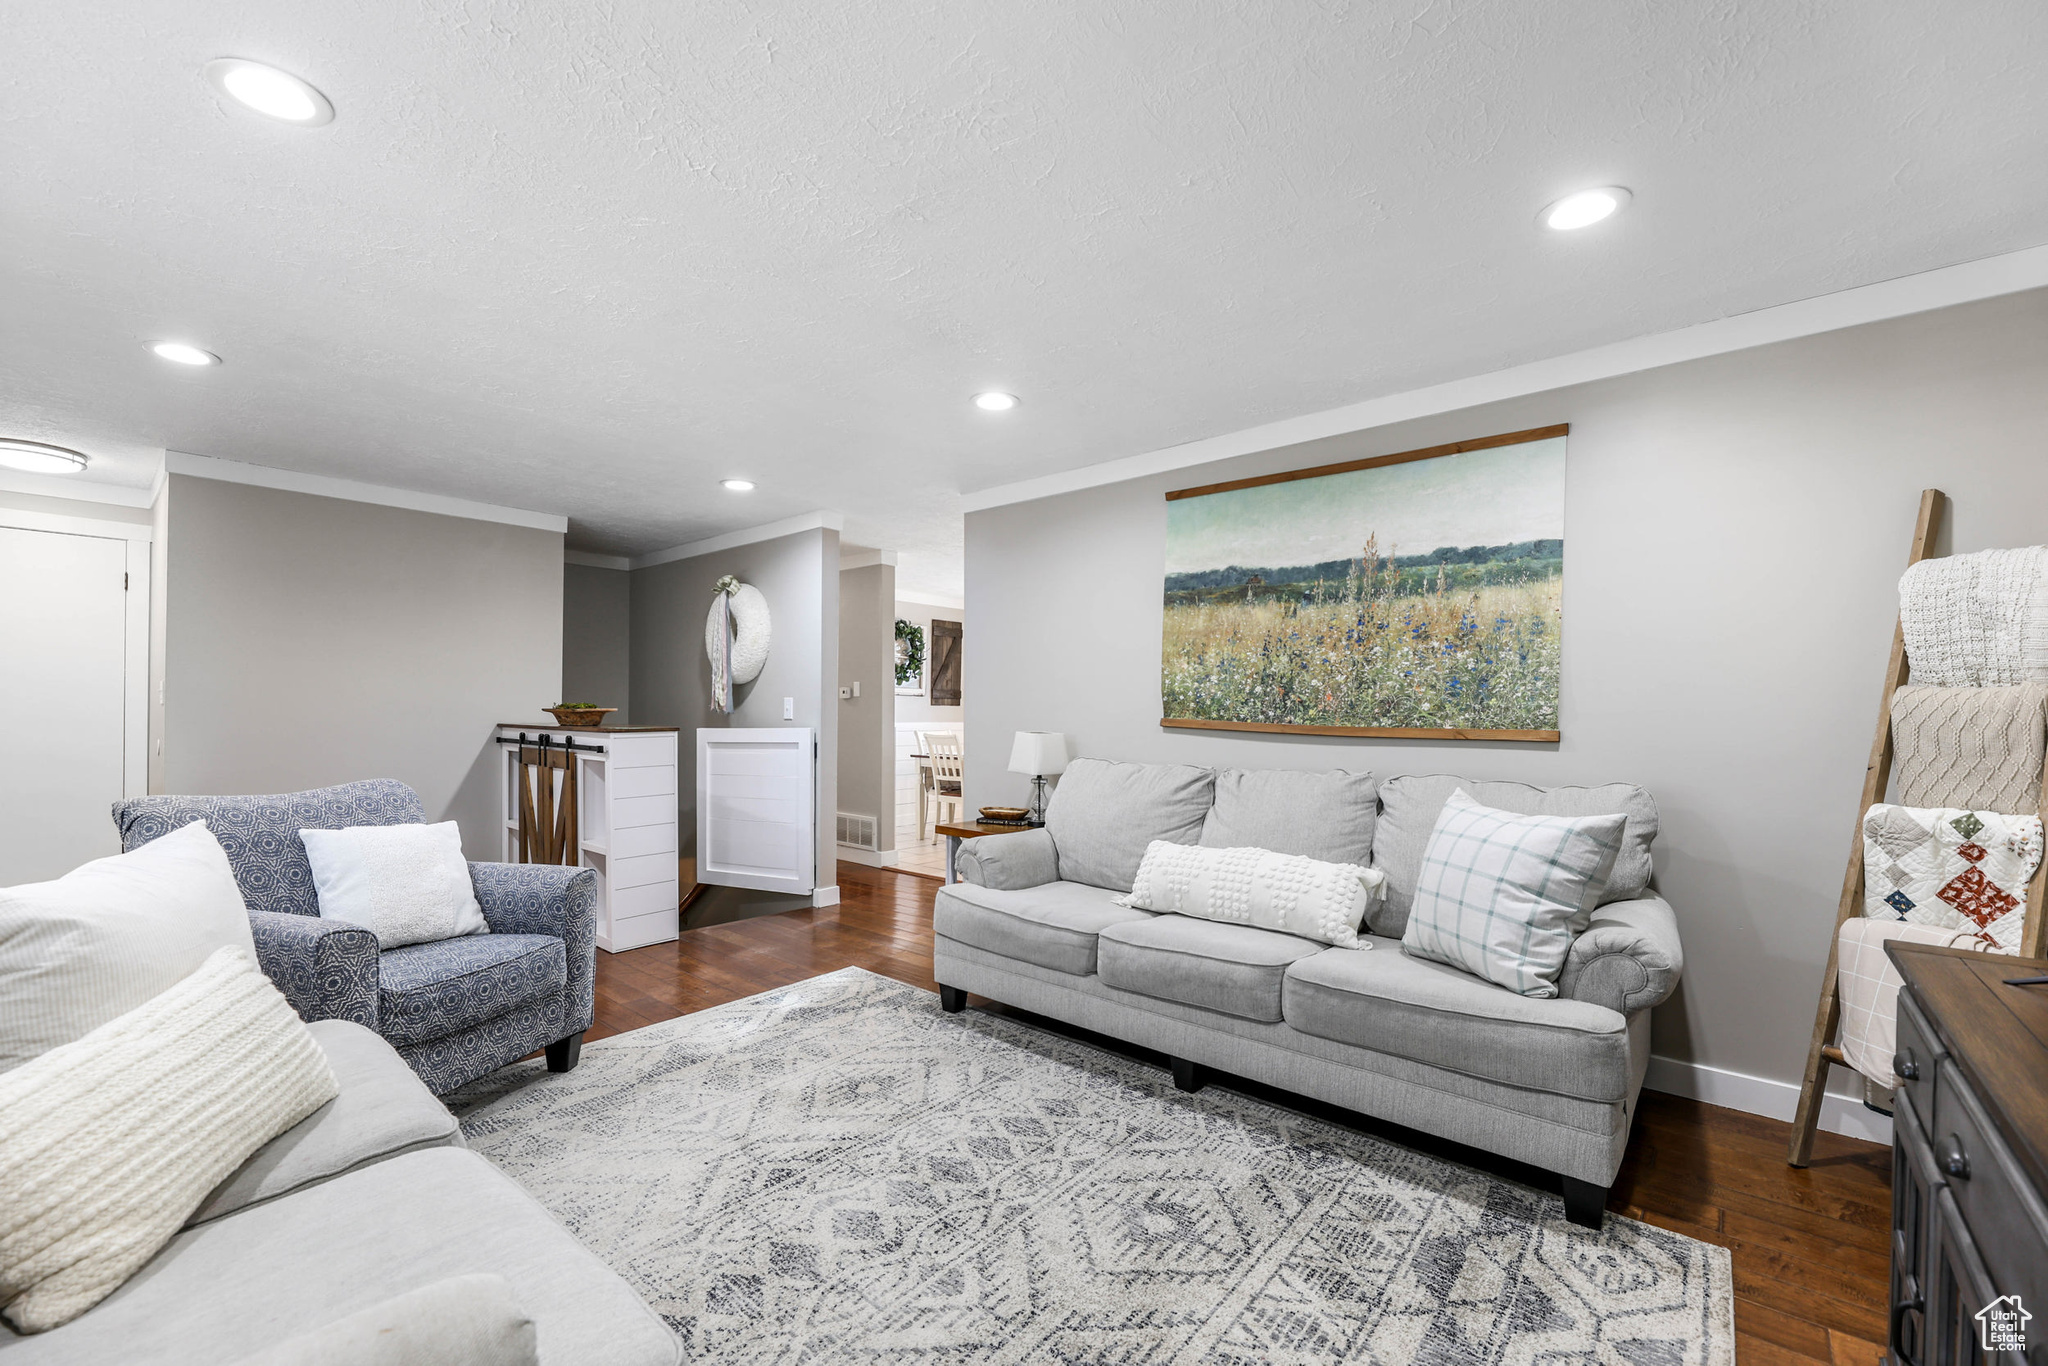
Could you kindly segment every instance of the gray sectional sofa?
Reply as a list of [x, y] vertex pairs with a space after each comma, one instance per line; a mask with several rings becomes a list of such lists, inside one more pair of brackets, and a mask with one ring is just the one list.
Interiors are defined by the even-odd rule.
[[[521, 1187], [463, 1144], [456, 1120], [387, 1041], [358, 1023], [323, 1019], [309, 1025], [341, 1087], [335, 1099], [261, 1149], [207, 1197], [180, 1233], [122, 1287], [76, 1320], [48, 1332], [22, 1336], [0, 1323], [0, 1362], [7, 1366], [93, 1366], [111, 1362], [217, 1366], [345, 1360], [472, 1361], [473, 1343], [401, 1354], [387, 1344], [372, 1356], [353, 1355], [348, 1335], [308, 1347], [301, 1335], [333, 1333], [340, 1320], [458, 1276], [457, 1295], [481, 1276], [500, 1278], [519, 1314], [532, 1322], [537, 1356], [539, 1366], [675, 1366], [681, 1344], [626, 1283], [589, 1252]], [[443, 1301], [425, 1331], [442, 1338], [465, 1317]]]
[[[1438, 775], [1376, 779], [1369, 774], [1226, 770], [1081, 759], [1063, 774], [1041, 829], [971, 839], [958, 852], [959, 881], [936, 894], [934, 971], [947, 1010], [961, 1010], [968, 991], [1168, 1054], [1181, 1089], [1196, 1090], [1206, 1066], [1542, 1167], [1561, 1175], [1568, 1218], [1596, 1228], [1625, 1148], [1650, 1052], [1650, 1010], [1675, 989], [1683, 961], [1673, 909], [1649, 888], [1658, 815], [1648, 793], [1631, 785], [1543, 788]], [[1430, 834], [1446, 798], [1460, 786], [1480, 803], [1526, 814], [1627, 814], [1624, 846], [1592, 923], [1574, 942], [1554, 999], [1528, 998], [1453, 967], [1404, 955], [1399, 943]], [[1249, 846], [1380, 868], [1388, 891], [1366, 924], [1369, 951], [1335, 948], [1275, 931], [1118, 907], [1153, 839], [1222, 847]]]

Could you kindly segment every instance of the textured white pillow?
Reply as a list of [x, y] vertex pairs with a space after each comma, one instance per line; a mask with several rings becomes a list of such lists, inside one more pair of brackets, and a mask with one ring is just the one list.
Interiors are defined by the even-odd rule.
[[1358, 937], [1359, 925], [1384, 886], [1385, 875], [1377, 870], [1246, 847], [1216, 848], [1154, 840], [1148, 844], [1130, 893], [1116, 904], [1274, 930], [1342, 947], [1369, 949]]
[[193, 972], [218, 948], [235, 946], [255, 957], [248, 913], [224, 851], [203, 821], [194, 821], [126, 854], [90, 861], [57, 880], [0, 889], [0, 1074], [73, 1040], [145, 1002]]
[[1531, 998], [1556, 997], [1556, 981], [1575, 936], [1586, 927], [1620, 850], [1627, 817], [1623, 814], [1573, 817], [1520, 815], [1479, 805], [1461, 788], [1453, 792], [1438, 817], [1423, 860], [1402, 944], [1406, 954], [1455, 966]]
[[144, 1004], [0, 1077], [0, 1311], [20, 1332], [40, 1332], [70, 1321], [110, 1294], [153, 1257], [210, 1190], [267, 1142], [335, 1096], [338, 1088], [324, 1054], [283, 996], [240, 949], [224, 948], [209, 956], [198, 970]]
[[431, 825], [408, 824], [299, 831], [314, 877], [321, 917], [349, 921], [375, 932], [382, 950], [489, 931], [476, 899], [455, 821]]

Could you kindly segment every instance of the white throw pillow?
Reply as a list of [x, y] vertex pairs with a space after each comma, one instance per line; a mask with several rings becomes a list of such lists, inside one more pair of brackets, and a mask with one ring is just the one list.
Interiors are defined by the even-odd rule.
[[409, 824], [300, 831], [315, 883], [320, 916], [358, 924], [375, 932], [382, 950], [489, 931], [475, 896], [456, 822]]
[[1556, 981], [1575, 936], [1584, 929], [1613, 868], [1627, 820], [1624, 814], [1570, 817], [1521, 815], [1482, 806], [1460, 788], [1453, 792], [1438, 817], [1423, 859], [1402, 946], [1410, 956], [1448, 963], [1529, 997], [1545, 998], [1557, 995]]
[[22, 1333], [60, 1327], [98, 1303], [156, 1255], [211, 1189], [266, 1143], [334, 1097], [338, 1089], [325, 1055], [283, 996], [240, 949], [223, 948], [158, 997], [0, 1077], [0, 1311]]
[[90, 861], [57, 880], [0, 889], [0, 1074], [58, 1046], [71, 1042], [154, 997], [193, 972], [219, 947], [236, 947], [255, 957], [248, 912], [223, 849], [203, 821], [194, 821], [126, 854]]
[[1371, 948], [1358, 937], [1359, 926], [1384, 887], [1385, 875], [1377, 870], [1247, 847], [1216, 848], [1154, 840], [1146, 848], [1130, 894], [1116, 899], [1117, 904], [1279, 931], [1337, 946], [1358, 949]]

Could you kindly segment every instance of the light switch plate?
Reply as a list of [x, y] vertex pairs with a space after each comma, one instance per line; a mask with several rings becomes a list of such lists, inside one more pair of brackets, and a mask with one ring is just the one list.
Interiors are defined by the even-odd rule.
[[859, 699], [861, 693], [861, 686], [859, 681], [856, 681], [851, 684], [852, 696]]
[[794, 720], [794, 697], [785, 697], [783, 700], [783, 719], [788, 720]]

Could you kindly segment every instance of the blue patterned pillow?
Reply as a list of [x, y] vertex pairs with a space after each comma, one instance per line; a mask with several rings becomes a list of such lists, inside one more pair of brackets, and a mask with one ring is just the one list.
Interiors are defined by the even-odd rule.
[[1402, 943], [1404, 953], [1458, 967], [1528, 997], [1555, 997], [1557, 979], [1574, 937], [1585, 927], [1614, 866], [1626, 823], [1625, 814], [1574, 817], [1521, 815], [1482, 806], [1458, 788], [1444, 804], [1427, 846]]

